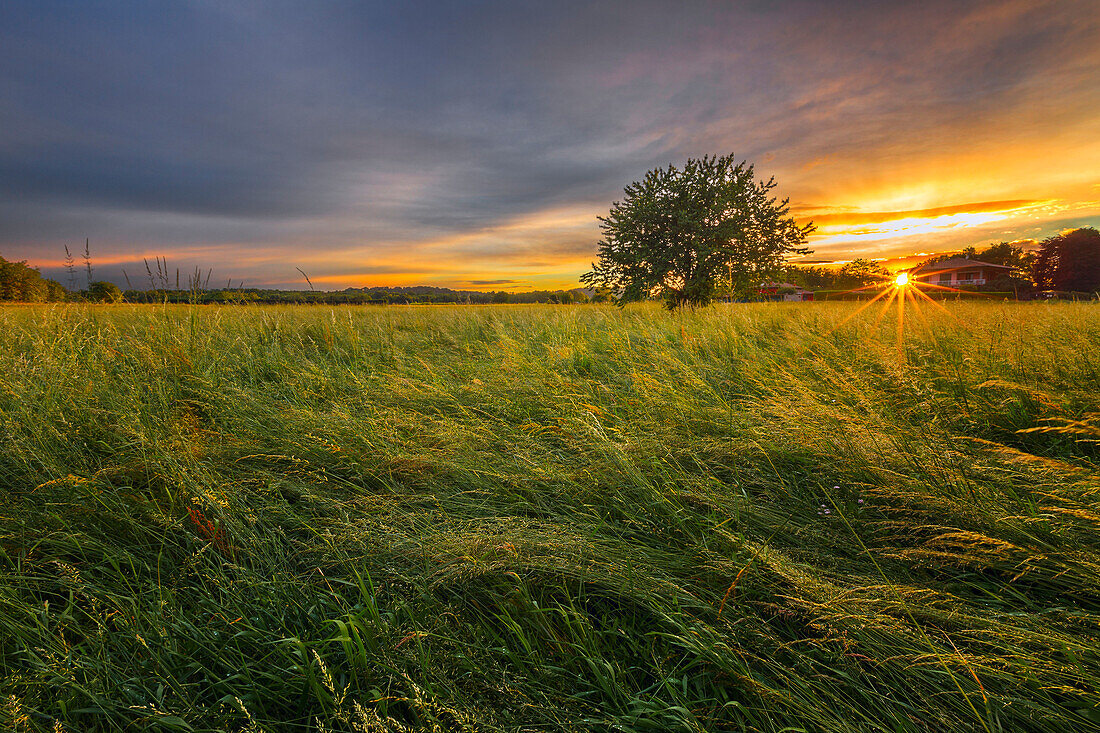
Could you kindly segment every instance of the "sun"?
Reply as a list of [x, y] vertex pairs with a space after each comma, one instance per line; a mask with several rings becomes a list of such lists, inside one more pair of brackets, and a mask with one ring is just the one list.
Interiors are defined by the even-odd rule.
[[929, 282], [925, 279], [912, 279], [909, 272], [902, 271], [894, 275], [884, 274], [883, 278], [845, 292], [843, 295], [873, 291], [879, 291], [859, 307], [845, 317], [834, 329], [838, 328], [876, 303], [881, 304], [881, 309], [875, 321], [876, 327], [892, 305], [897, 305], [897, 344], [900, 357], [904, 360], [903, 342], [905, 326], [905, 312], [907, 302], [911, 307], [912, 312], [927, 326], [927, 322], [921, 312], [922, 303], [934, 307], [955, 318], [946, 308], [926, 293], [925, 289], [946, 293], [963, 293], [963, 291]]
[[941, 304], [924, 292], [925, 289], [947, 293], [962, 293], [963, 291], [929, 282], [925, 279], [910, 279], [910, 272], [901, 272], [892, 276], [886, 275], [881, 279], [845, 292], [844, 295], [877, 290], [876, 294], [840, 321], [832, 330], [834, 331], [876, 303], [880, 303], [881, 309], [874, 322], [876, 327], [892, 306], [896, 304], [897, 318], [897, 332], [896, 343], [899, 359], [903, 364], [906, 359], [904, 347], [904, 334], [906, 327], [906, 303], [911, 306], [911, 311], [927, 329], [928, 323], [921, 311], [922, 303], [936, 308], [956, 320], [957, 318]]

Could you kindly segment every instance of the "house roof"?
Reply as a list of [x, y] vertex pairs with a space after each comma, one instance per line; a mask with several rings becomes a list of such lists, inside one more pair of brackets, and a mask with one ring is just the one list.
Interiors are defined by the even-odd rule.
[[962, 257], [956, 257], [950, 259], [938, 262], [926, 264], [918, 268], [914, 273], [940, 272], [944, 271], [977, 267], [989, 267], [1003, 269], [1012, 269], [1011, 267], [982, 261], [974, 260]]

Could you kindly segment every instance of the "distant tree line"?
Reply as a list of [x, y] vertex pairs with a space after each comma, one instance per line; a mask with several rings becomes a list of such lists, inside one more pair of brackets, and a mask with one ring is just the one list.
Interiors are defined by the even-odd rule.
[[481, 304], [524, 303], [541, 303], [564, 304], [586, 302], [590, 299], [585, 291], [579, 288], [570, 290], [542, 290], [514, 293], [503, 291], [491, 291], [487, 292], [460, 290], [431, 286], [411, 286], [409, 287], [377, 287], [353, 289], [347, 289], [337, 294], [368, 294], [372, 299], [390, 303], [437, 303], [441, 304], [456, 303]]
[[125, 302], [140, 303], [246, 304], [357, 305], [460, 304], [543, 303], [563, 304], [589, 302], [584, 290], [533, 291], [520, 293], [468, 291], [429, 286], [351, 288], [340, 291], [301, 291], [248, 288], [201, 290], [165, 289], [127, 290], [122, 293]]

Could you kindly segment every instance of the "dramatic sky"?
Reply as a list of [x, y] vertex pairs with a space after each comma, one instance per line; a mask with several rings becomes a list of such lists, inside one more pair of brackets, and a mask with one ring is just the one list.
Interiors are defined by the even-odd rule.
[[0, 4], [0, 256], [27, 261], [63, 281], [63, 245], [81, 249], [88, 236], [98, 275], [147, 282], [142, 257], [166, 256], [171, 269], [214, 268], [212, 283], [300, 287], [302, 268], [318, 287], [417, 284], [483, 289], [571, 288], [595, 256], [598, 215], [646, 170], [710, 153], [733, 153], [756, 164], [758, 175], [775, 177], [797, 216], [817, 222], [813, 261], [937, 252], [1004, 240], [1033, 239], [1100, 221], [1100, 18], [1095, 0], [975, 2], [592, 1], [282, 2], [203, 0], [168, 2], [64, 2], [7, 0]]

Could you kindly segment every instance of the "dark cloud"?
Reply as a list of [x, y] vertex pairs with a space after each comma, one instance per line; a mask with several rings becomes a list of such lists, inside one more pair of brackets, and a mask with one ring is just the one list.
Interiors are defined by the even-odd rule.
[[[1100, 105], [1096, 14], [1083, 2], [815, 2], [732, 4], [698, 2], [433, 3], [226, 3], [216, 2], [76, 4], [26, 0], [0, 5], [0, 249], [25, 258], [88, 235], [116, 253], [222, 246], [226, 265], [263, 251], [268, 263], [284, 258], [473, 233], [549, 208], [589, 206], [594, 217], [647, 169], [704, 153], [737, 151], [817, 208], [828, 205], [838, 181], [872, 187], [901, 165], [965, 146], [990, 150], [1007, 135], [1027, 136], [1056, 123], [1066, 130]], [[517, 241], [464, 242], [459, 249], [511, 261], [594, 252], [594, 237], [568, 234]]]

